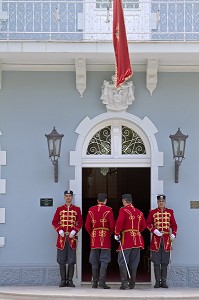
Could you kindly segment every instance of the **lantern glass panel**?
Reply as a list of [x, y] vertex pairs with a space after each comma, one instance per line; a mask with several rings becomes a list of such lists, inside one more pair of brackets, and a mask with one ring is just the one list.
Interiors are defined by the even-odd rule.
[[59, 157], [60, 157], [60, 150], [61, 140], [62, 139], [58, 138], [54, 140], [54, 142], [55, 148], [54, 146], [55, 150], [55, 155]]
[[184, 157], [184, 156], [185, 140], [179, 139], [174, 139], [172, 140], [173, 146], [173, 153], [174, 157]]

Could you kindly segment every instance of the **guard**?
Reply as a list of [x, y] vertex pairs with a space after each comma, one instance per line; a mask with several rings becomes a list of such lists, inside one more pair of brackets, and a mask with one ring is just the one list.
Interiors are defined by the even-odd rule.
[[166, 195], [157, 195], [157, 202], [158, 206], [156, 209], [150, 210], [147, 220], [147, 226], [148, 230], [152, 233], [151, 246], [150, 244], [151, 254], [151, 259], [154, 265], [154, 270], [156, 282], [154, 288], [169, 288], [166, 282], [167, 276], [167, 268], [169, 263], [170, 257], [170, 252], [172, 248], [172, 242], [175, 238], [177, 233], [177, 226], [173, 210], [166, 208]]
[[104, 193], [99, 193], [97, 200], [98, 204], [90, 208], [88, 212], [86, 220], [85, 227], [90, 236], [90, 249], [91, 247], [89, 261], [92, 266], [92, 271], [93, 283], [92, 288], [97, 288], [97, 287], [105, 289], [111, 288], [106, 284], [106, 275], [108, 263], [111, 261], [111, 236], [114, 232], [115, 223], [112, 208], [106, 205], [107, 201], [107, 195]]
[[[64, 193], [65, 202], [67, 202], [62, 206], [58, 207], [52, 220], [52, 224], [54, 228], [58, 234], [57, 241], [57, 261], [60, 267], [61, 282], [59, 287], [75, 287], [73, 280], [74, 270], [74, 266], [76, 263], [77, 234], [82, 227], [83, 224], [81, 212], [80, 208], [72, 204], [73, 195], [73, 191], [67, 189]], [[67, 276], [66, 273], [66, 263], [68, 265]]]
[[[138, 264], [140, 260], [140, 249], [144, 249], [144, 241], [141, 232], [146, 228], [146, 224], [144, 216], [142, 212], [138, 209], [133, 206], [132, 202], [132, 198], [131, 194], [123, 194], [122, 199], [123, 207], [120, 208], [118, 219], [117, 218], [115, 229], [115, 234], [114, 238], [120, 243], [118, 250], [118, 262], [120, 271], [121, 283], [120, 289], [124, 290], [129, 289], [134, 289], [137, 271]], [[127, 271], [130, 277], [128, 282], [127, 275]]]

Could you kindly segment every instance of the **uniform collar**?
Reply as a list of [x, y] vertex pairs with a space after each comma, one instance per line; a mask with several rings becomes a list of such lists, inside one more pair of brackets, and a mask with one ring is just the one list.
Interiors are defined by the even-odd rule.
[[72, 203], [69, 205], [65, 204], [66, 207], [69, 208], [73, 205]]
[[134, 207], [132, 203], [130, 203], [125, 206], [126, 207]]
[[166, 206], [163, 210], [159, 208], [157, 208], [159, 212], [160, 211], [165, 211], [166, 210]]

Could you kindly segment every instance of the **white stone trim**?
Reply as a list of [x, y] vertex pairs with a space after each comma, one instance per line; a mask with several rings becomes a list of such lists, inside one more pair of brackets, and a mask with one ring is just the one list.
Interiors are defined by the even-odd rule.
[[[113, 165], [118, 167], [133, 166], [131, 167], [139, 166], [146, 167], [146, 166], [151, 168], [151, 208], [155, 207], [156, 203], [156, 195], [163, 192], [163, 182], [158, 179], [158, 167], [163, 166], [163, 153], [158, 151], [158, 148], [155, 135], [158, 131], [149, 118], [145, 117], [141, 119], [127, 112], [109, 112], [99, 115], [92, 119], [88, 117], [81, 121], [75, 132], [78, 134], [75, 151], [70, 151], [70, 165], [75, 167], [75, 179], [70, 181], [70, 189], [74, 191], [75, 195], [75, 204], [82, 208], [82, 168], [87, 166], [91, 167], [110, 167]], [[147, 154], [144, 158], [140, 156], [131, 156], [131, 160], [127, 155], [118, 155], [106, 157], [98, 156], [92, 157], [86, 154], [86, 150], [91, 137], [101, 128], [105, 127], [108, 124], [114, 125], [120, 123], [121, 123], [135, 130], [140, 136], [145, 144]], [[81, 268], [78, 268], [78, 278], [76, 282], [79, 286], [81, 283]], [[81, 252], [79, 247], [78, 252], [78, 262], [81, 267]], [[80, 246], [82, 238], [80, 234], [79, 240]]]
[[[4, 224], [5, 222], [5, 208], [0, 208], [0, 224]], [[4, 247], [5, 243], [5, 237], [0, 237], [0, 247]]]
[[5, 237], [0, 237], [0, 247], [4, 247], [5, 245]]
[[[5, 166], [6, 164], [6, 151], [1, 151], [0, 149], [0, 194], [4, 194], [6, 191], [6, 181], [5, 179], [1, 179], [1, 166]], [[0, 135], [2, 135], [1, 133], [0, 131]]]
[[0, 224], [4, 224], [5, 222], [5, 208], [0, 208]]
[[0, 194], [5, 194], [6, 192], [6, 180], [4, 179], [0, 179]]
[[2, 165], [6, 165], [6, 151], [0, 151], [0, 163], [1, 167]]

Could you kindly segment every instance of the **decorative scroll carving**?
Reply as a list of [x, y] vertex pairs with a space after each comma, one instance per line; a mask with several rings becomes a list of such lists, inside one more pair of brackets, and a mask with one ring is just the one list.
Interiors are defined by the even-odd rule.
[[131, 103], [135, 100], [134, 93], [134, 89], [133, 82], [129, 81], [125, 83], [117, 88], [115, 88], [115, 76], [113, 75], [111, 81], [108, 81], [104, 80], [102, 88], [102, 93], [101, 97], [102, 103], [106, 105], [107, 110], [117, 111], [126, 110]]

